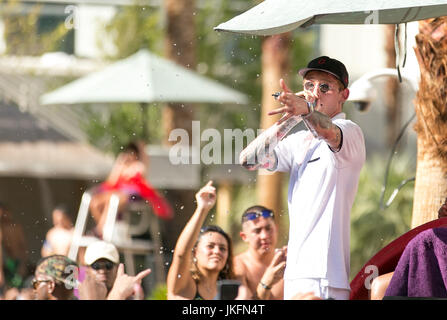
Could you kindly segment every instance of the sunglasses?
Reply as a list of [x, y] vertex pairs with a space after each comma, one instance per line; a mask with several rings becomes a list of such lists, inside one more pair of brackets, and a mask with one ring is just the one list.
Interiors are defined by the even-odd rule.
[[110, 261], [107, 261], [103, 262], [95, 262], [89, 266], [95, 270], [106, 269], [108, 271], [110, 271], [116, 265], [112, 262]]
[[247, 212], [243, 215], [242, 220], [245, 221], [249, 221], [254, 220], [260, 217], [266, 218], [270, 218], [274, 217], [274, 215], [272, 211], [267, 209], [265, 209], [260, 212]]
[[[325, 93], [326, 93], [331, 90], [333, 90], [333, 89], [329, 84], [325, 83], [321, 83], [319, 86], [319, 88], [320, 92]], [[304, 89], [308, 91], [313, 91], [315, 86], [315, 85], [313, 82], [309, 81], [304, 84]]]
[[52, 282], [50, 281], [52, 280], [43, 280], [33, 279], [32, 282], [32, 287], [35, 289], [37, 289], [40, 283]]

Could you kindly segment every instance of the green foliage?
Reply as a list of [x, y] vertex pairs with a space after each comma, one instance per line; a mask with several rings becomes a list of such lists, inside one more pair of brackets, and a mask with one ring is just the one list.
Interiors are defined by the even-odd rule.
[[[161, 138], [161, 132], [159, 129], [159, 124], [161, 117], [161, 109], [155, 105], [124, 104], [119, 107], [115, 107], [108, 113], [104, 113], [104, 110], [100, 111], [89, 109], [87, 111], [89, 121], [84, 124], [84, 128], [89, 138], [90, 143], [97, 146], [106, 151], [110, 151], [116, 154], [120, 152], [129, 142], [143, 139], [149, 143], [158, 143]], [[144, 121], [148, 126], [146, 134], [144, 131]]]
[[17, 1], [6, 1], [4, 11], [0, 13], [0, 17], [3, 21], [4, 25], [4, 35], [6, 42], [6, 53], [13, 55], [40, 55], [46, 52], [56, 51], [64, 49], [69, 51], [73, 49], [71, 42], [73, 35], [73, 31], [65, 27], [63, 18], [46, 19], [41, 13], [42, 5], [33, 5], [28, 14], [8, 14], [8, 12], [24, 12], [26, 4], [21, 3]]
[[104, 57], [110, 59], [118, 59], [125, 58], [136, 52], [142, 48], [146, 48], [155, 53], [161, 54], [162, 50], [162, 44], [163, 32], [160, 15], [160, 10], [156, 8], [137, 4], [139, 3], [135, 1], [135, 5], [119, 7], [117, 14], [113, 18], [104, 28], [106, 33], [112, 38], [112, 42], [118, 49], [115, 55], [111, 56], [105, 53], [103, 39], [98, 39], [98, 46], [103, 49]]
[[[214, 32], [213, 27], [239, 13], [229, 7], [232, 1], [204, 1], [196, 13], [197, 55], [197, 71], [201, 74], [248, 95], [252, 102], [247, 106], [211, 105], [204, 104], [196, 105], [194, 119], [200, 121], [202, 130], [208, 128], [214, 128], [223, 134], [223, 128], [238, 128], [242, 129], [259, 127], [261, 88], [261, 37], [256, 37]], [[164, 32], [160, 9], [135, 5], [122, 8], [109, 24], [105, 27], [105, 31], [112, 36], [113, 42], [117, 49], [117, 54], [111, 58], [115, 59], [127, 57], [141, 48], [147, 48], [156, 53], [161, 54], [163, 47]], [[92, 112], [90, 124], [86, 124], [86, 128], [91, 136], [91, 141], [99, 147], [105, 146], [109, 149], [115, 150], [138, 130], [124, 124], [120, 129], [108, 122], [123, 116], [127, 118], [133, 118], [134, 113], [128, 110], [132, 115], [124, 116], [122, 110], [114, 109], [110, 111], [117, 114], [106, 118], [99, 112]], [[296, 70], [305, 65], [313, 48], [314, 32], [310, 31], [298, 31], [293, 33], [291, 58], [291, 87], [297, 88], [297, 82]], [[150, 130], [147, 134], [151, 142], [157, 142], [163, 129], [159, 118], [153, 113], [147, 119]], [[246, 8], [239, 8], [240, 12], [247, 9], [254, 4], [247, 2]]]
[[[262, 37], [226, 33], [212, 32], [213, 27], [239, 13], [229, 7], [232, 2], [229, 1], [206, 2], [197, 16], [198, 53], [198, 72], [204, 75], [217, 80], [221, 83], [246, 94], [250, 98], [249, 106], [240, 106], [236, 109], [224, 105], [218, 108], [208, 108], [200, 110], [201, 118], [204, 121], [210, 117], [219, 118], [219, 123], [210, 123], [208, 127], [219, 128], [259, 128], [262, 89], [261, 76]], [[283, 76], [289, 78], [290, 87], [299, 90], [300, 82], [297, 73], [298, 68], [303, 67], [307, 62], [312, 52], [315, 38], [314, 30], [310, 29], [303, 31], [299, 30], [291, 33], [290, 77], [288, 73]], [[255, 4], [247, 1], [246, 8], [240, 8], [242, 12]]]
[[240, 239], [239, 233], [241, 230], [241, 216], [243, 211], [256, 203], [256, 186], [254, 182], [253, 183], [241, 185], [234, 185], [232, 192], [232, 198], [231, 211], [229, 214], [230, 224], [229, 222], [230, 228], [229, 233], [232, 238], [233, 242], [234, 250], [234, 254], [237, 254], [241, 252], [246, 249], [246, 244]]
[[[161, 107], [155, 104], [141, 105], [128, 103], [116, 107], [112, 107], [106, 112], [102, 109], [90, 109], [88, 119], [84, 126], [92, 144], [107, 151], [119, 152], [127, 143], [136, 139], [141, 139], [147, 142], [156, 144], [160, 143], [162, 134], [161, 127]], [[115, 60], [125, 58], [133, 54], [142, 48], [147, 48], [153, 52], [160, 54], [162, 46], [163, 32], [160, 20], [160, 10], [152, 7], [140, 6], [136, 1], [135, 5], [119, 7], [118, 12], [109, 23], [104, 26], [104, 30], [111, 38], [113, 43], [117, 49], [116, 54], [112, 55], [107, 54], [102, 39], [98, 39], [98, 47], [102, 48], [104, 58]]]
[[164, 283], [160, 283], [153, 289], [150, 295], [150, 296], [147, 297], [146, 300], [167, 300], [167, 285]]
[[[351, 277], [353, 278], [366, 262], [376, 254], [382, 248], [401, 235], [410, 230], [414, 188], [414, 184], [409, 184], [403, 187], [389, 207], [382, 210], [380, 208], [380, 197], [385, 173], [384, 159], [376, 156], [369, 160], [361, 171], [358, 192], [351, 213]], [[394, 189], [398, 187], [402, 181], [414, 176], [414, 171], [407, 156], [400, 156], [394, 158], [389, 172], [388, 183], [384, 199], [386, 203]]]

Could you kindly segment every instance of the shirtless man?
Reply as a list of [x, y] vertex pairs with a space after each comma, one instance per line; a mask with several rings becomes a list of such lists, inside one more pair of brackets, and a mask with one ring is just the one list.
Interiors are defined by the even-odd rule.
[[72, 240], [74, 230], [73, 225], [71, 219], [66, 210], [63, 206], [58, 206], [53, 209], [52, 215], [53, 227], [47, 232], [45, 241], [41, 250], [41, 256], [44, 257], [56, 254], [61, 255], [68, 255], [69, 250]]
[[248, 288], [254, 299], [259, 299], [266, 300], [268, 299], [283, 300], [283, 276], [285, 267], [286, 251], [286, 247], [274, 250], [277, 242], [278, 228], [274, 219], [274, 215], [272, 211], [262, 206], [254, 206], [247, 209], [242, 216], [242, 230], [240, 233], [241, 239], [249, 245], [248, 249], [234, 258], [234, 263], [235, 273]]

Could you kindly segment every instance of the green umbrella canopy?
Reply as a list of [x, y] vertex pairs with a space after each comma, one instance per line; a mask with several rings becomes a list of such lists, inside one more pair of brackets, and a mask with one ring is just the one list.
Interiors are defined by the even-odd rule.
[[125, 59], [116, 62], [99, 71], [78, 79], [51, 92], [45, 94], [40, 97], [41, 105], [54, 104], [110, 103], [134, 102], [139, 103], [168, 102], [194, 103], [224, 103], [245, 104], [249, 101], [244, 94], [220, 84], [216, 81], [207, 78], [163, 58], [158, 57], [144, 48], [133, 55]]
[[290, 31], [299, 27], [305, 27], [315, 24], [397, 24], [447, 15], [447, 0], [315, 0], [311, 1], [299, 0], [265, 0], [260, 4], [222, 24], [216, 27], [215, 30], [256, 35], [272, 35]]

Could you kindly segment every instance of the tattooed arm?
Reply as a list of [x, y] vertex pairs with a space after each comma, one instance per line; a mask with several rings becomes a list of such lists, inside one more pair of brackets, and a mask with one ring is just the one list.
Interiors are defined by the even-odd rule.
[[242, 166], [249, 170], [266, 169], [274, 170], [276, 168], [278, 160], [274, 149], [278, 143], [280, 141], [286, 136], [288, 132], [302, 120], [301, 117], [289, 117], [288, 119], [278, 123], [276, 123], [261, 134], [254, 140], [241, 152], [239, 160]]
[[338, 152], [342, 145], [342, 132], [340, 128], [333, 123], [331, 119], [326, 115], [322, 113], [317, 111], [313, 111], [307, 115], [303, 116], [303, 120], [307, 127], [312, 133], [317, 138], [325, 140], [328, 145], [333, 152]]
[[278, 99], [284, 106], [269, 112], [269, 115], [284, 113], [284, 116], [277, 122], [280, 123], [289, 119], [295, 115], [300, 115], [308, 128], [316, 138], [322, 139], [326, 141], [332, 151], [336, 152], [340, 150], [343, 138], [341, 129], [334, 124], [329, 116], [321, 112], [314, 110], [317, 97], [311, 93], [303, 91], [295, 94], [286, 86], [285, 82], [281, 78], [280, 85], [284, 91], [279, 95]]

